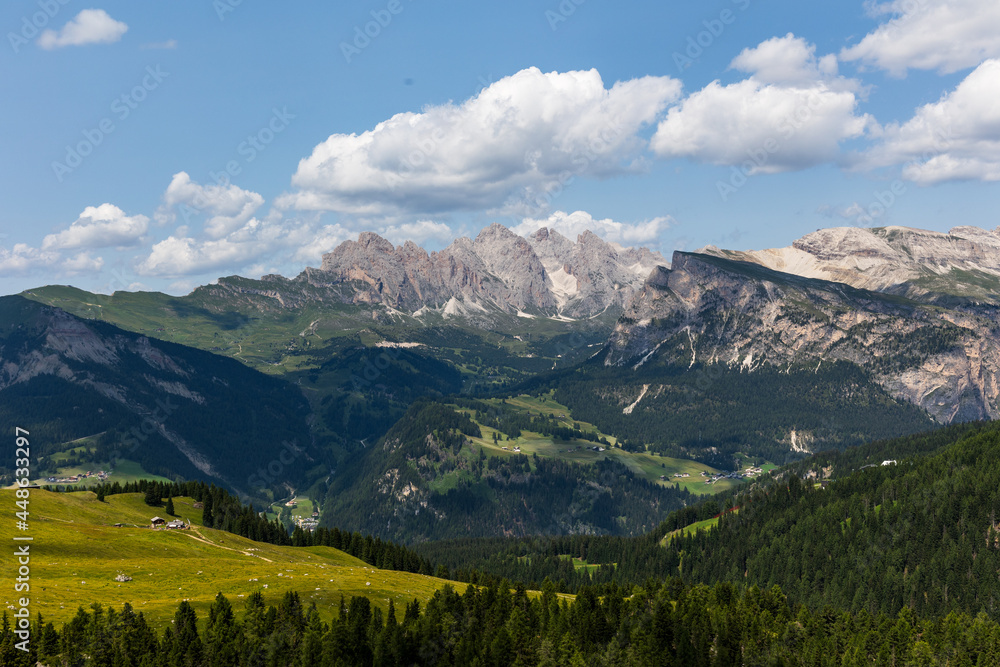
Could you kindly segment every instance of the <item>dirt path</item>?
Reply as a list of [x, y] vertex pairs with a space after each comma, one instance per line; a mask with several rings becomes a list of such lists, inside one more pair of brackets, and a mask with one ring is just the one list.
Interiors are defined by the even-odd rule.
[[192, 532], [185, 532], [183, 534], [191, 538], [217, 548], [229, 550], [246, 555], [251, 557], [255, 557], [270, 563], [275, 562], [272, 560], [249, 552], [220, 545], [209, 540], [200, 535], [200, 533]]

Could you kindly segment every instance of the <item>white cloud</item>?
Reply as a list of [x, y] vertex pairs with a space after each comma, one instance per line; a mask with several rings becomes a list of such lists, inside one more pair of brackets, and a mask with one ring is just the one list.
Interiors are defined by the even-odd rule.
[[1000, 179], [1000, 58], [983, 62], [952, 91], [946, 94], [938, 101], [919, 107], [907, 123], [885, 126], [882, 143], [863, 156], [861, 167], [871, 168], [903, 164], [903, 177], [923, 186], [953, 180], [972, 180], [995, 181]]
[[320, 226], [312, 221], [291, 220], [285, 221], [276, 215], [264, 220], [252, 218], [239, 229], [222, 238], [198, 238], [190, 236], [185, 230], [178, 230], [166, 239], [153, 245], [148, 255], [138, 262], [135, 270], [141, 275], [176, 278], [219, 272], [245, 272], [257, 265], [279, 265], [287, 262], [319, 264], [322, 254], [330, 251], [340, 243], [357, 234], [338, 225]]
[[323, 226], [317, 229], [310, 224], [300, 224], [289, 229], [284, 239], [293, 250], [290, 260], [318, 267], [323, 254], [330, 252], [342, 242], [357, 236], [357, 232], [349, 230], [338, 224]]
[[66, 230], [45, 236], [42, 243], [42, 250], [117, 247], [135, 245], [147, 231], [149, 219], [144, 215], [127, 216], [123, 210], [109, 203], [105, 203], [96, 207], [86, 207], [79, 217]]
[[175, 281], [168, 285], [167, 290], [168, 293], [176, 295], [185, 295], [189, 293], [199, 286], [198, 282], [191, 280], [184, 279]]
[[380, 230], [380, 235], [398, 245], [410, 239], [419, 245], [429, 240], [435, 240], [449, 242], [457, 236], [447, 224], [426, 220], [421, 220], [413, 223], [406, 223], [385, 227]]
[[249, 243], [234, 239], [197, 240], [189, 236], [172, 236], [153, 245], [149, 255], [137, 265], [137, 271], [143, 275], [172, 277], [203, 273], [244, 264], [258, 257], [264, 250], [259, 243]]
[[77, 46], [102, 43], [113, 43], [119, 41], [124, 33], [129, 29], [125, 23], [112, 19], [103, 9], [84, 9], [58, 31], [49, 29], [43, 32], [37, 42], [41, 48], [49, 50], [69, 46]]
[[720, 165], [745, 165], [748, 173], [775, 173], [801, 169], [838, 159], [841, 141], [861, 136], [877, 126], [871, 116], [856, 114], [859, 86], [857, 81], [836, 75], [836, 64], [829, 56], [816, 60], [814, 47], [790, 34], [783, 38], [775, 38], [743, 52], [733, 62], [731, 67], [753, 73], [748, 79], [724, 86], [717, 81], [690, 95], [669, 111], [652, 140], [652, 148], [660, 158], [686, 157], [696, 161]]
[[60, 262], [60, 267], [67, 275], [74, 275], [82, 273], [88, 273], [100, 271], [105, 263], [102, 257], [91, 257], [89, 253], [81, 252], [74, 256]]
[[59, 260], [59, 254], [51, 251], [44, 251], [27, 245], [23, 243], [17, 243], [10, 249], [0, 246], [0, 275], [11, 275], [26, 274], [36, 269], [52, 266]]
[[843, 61], [858, 61], [883, 69], [896, 76], [904, 76], [909, 69], [937, 70], [942, 73], [949, 73], [975, 66], [988, 58], [1000, 56], [1000, 4], [993, 0], [894, 0], [872, 6], [876, 16], [892, 17], [866, 36], [856, 45], [843, 49], [840, 56]]
[[661, 233], [667, 230], [674, 222], [671, 217], [659, 217], [646, 221], [632, 224], [619, 222], [609, 219], [594, 219], [590, 213], [583, 211], [568, 212], [556, 211], [544, 219], [526, 218], [511, 230], [524, 237], [543, 227], [557, 231], [568, 238], [572, 239], [588, 230], [604, 239], [624, 246], [647, 245], [655, 245], [658, 241]]
[[608, 90], [596, 70], [544, 73], [532, 67], [497, 81], [462, 103], [428, 107], [419, 113], [401, 113], [360, 134], [334, 134], [315, 148], [310, 156], [301, 161], [291, 183], [297, 190], [279, 199], [279, 206], [310, 210], [329, 210], [372, 216], [513, 207], [534, 199], [569, 176], [603, 177], [637, 168], [645, 142], [637, 133], [644, 127], [655, 122], [666, 105], [680, 97], [681, 83], [669, 77], [647, 77], [616, 83]]
[[829, 54], [818, 61], [815, 56], [816, 47], [802, 38], [796, 38], [791, 32], [783, 37], [775, 37], [760, 44], [756, 47], [744, 49], [731, 63], [730, 67], [748, 73], [752, 73], [757, 81], [767, 84], [784, 84], [804, 86], [808, 87], [822, 77], [836, 76], [837, 72], [837, 57]]
[[263, 197], [258, 193], [242, 189], [233, 184], [221, 185], [201, 185], [192, 181], [187, 173], [182, 171], [174, 175], [164, 195], [164, 204], [157, 213], [157, 221], [164, 222], [176, 219], [175, 207], [179, 207], [186, 222], [193, 215], [206, 214], [211, 216], [205, 223], [205, 232], [210, 238], [219, 239], [242, 227], [264, 203]]

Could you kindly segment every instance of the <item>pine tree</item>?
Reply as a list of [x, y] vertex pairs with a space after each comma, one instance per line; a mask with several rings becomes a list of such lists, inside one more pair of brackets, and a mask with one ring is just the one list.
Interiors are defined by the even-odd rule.
[[166, 504], [165, 511], [169, 516], [175, 516], [175, 510], [172, 498], [168, 496]]
[[213, 501], [211, 493], [206, 493], [203, 502], [203, 525], [210, 528], [214, 526], [213, 509]]
[[160, 506], [161, 498], [157, 485], [153, 484], [149, 484], [146, 490], [144, 500], [147, 505], [152, 506]]

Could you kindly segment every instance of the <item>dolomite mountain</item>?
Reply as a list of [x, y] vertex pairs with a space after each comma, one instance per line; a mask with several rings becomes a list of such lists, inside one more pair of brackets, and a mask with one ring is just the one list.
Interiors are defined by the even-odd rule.
[[936, 420], [944, 423], [1000, 416], [1000, 234], [963, 226], [947, 234], [897, 227], [878, 229], [829, 229], [812, 233], [785, 249], [738, 252], [708, 248], [699, 253], [674, 253], [672, 268], [656, 268], [626, 308], [609, 341], [604, 364], [639, 367], [657, 354], [689, 367], [698, 362], [719, 363], [750, 373], [767, 363], [780, 369], [819, 367], [825, 362], [850, 361], [866, 369], [890, 394], [924, 408]]
[[625, 248], [605, 241], [587, 230], [574, 242], [552, 230], [542, 228], [524, 239], [496, 222], [473, 239], [459, 238], [442, 251], [429, 253], [410, 240], [398, 247], [370, 231], [324, 255], [321, 268], [307, 270], [305, 277], [314, 284], [349, 286], [350, 301], [360, 304], [380, 304], [418, 317], [435, 311], [447, 316], [474, 315], [498, 310], [510, 314], [572, 318], [590, 317], [612, 309], [618, 312], [656, 266], [667, 264], [663, 256], [644, 248]]
[[956, 298], [997, 304], [1000, 299], [1000, 227], [991, 231], [969, 226], [956, 227], [945, 233], [895, 226], [869, 229], [848, 227], [819, 230], [796, 241], [790, 247], [755, 251], [739, 251], [723, 250], [710, 246], [700, 252], [755, 263], [775, 270], [802, 276], [844, 283], [854, 287], [901, 295], [928, 302], [956, 303]]

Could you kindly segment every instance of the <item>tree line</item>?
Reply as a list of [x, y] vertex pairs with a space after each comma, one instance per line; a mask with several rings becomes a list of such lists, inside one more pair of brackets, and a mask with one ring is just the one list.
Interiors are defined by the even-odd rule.
[[632, 665], [695, 667], [778, 665], [790, 667], [858, 667], [876, 664], [921, 667], [934, 665], [981, 666], [1000, 664], [1000, 625], [984, 616], [956, 613], [924, 621], [905, 608], [896, 615], [844, 612], [829, 607], [816, 611], [790, 603], [780, 587], [739, 589], [731, 584], [689, 585], [674, 578], [640, 587], [616, 588], [597, 593], [586, 587], [572, 601], [559, 597], [549, 584], [537, 596], [505, 582], [485, 588], [470, 586], [461, 594], [448, 585], [437, 591], [424, 607], [415, 599], [398, 612], [391, 598], [385, 611], [364, 597], [341, 598], [328, 623], [314, 602], [306, 607], [297, 592], [287, 592], [276, 605], [266, 605], [260, 591], [249, 595], [240, 611], [220, 592], [202, 620], [188, 601], [180, 602], [171, 623], [159, 632], [127, 602], [120, 611], [95, 603], [58, 629], [39, 615], [33, 623], [30, 652], [19, 652], [6, 610], [0, 628], [0, 664], [11, 667], [57, 664], [78, 667], [379, 667], [419, 665], [547, 666]]

